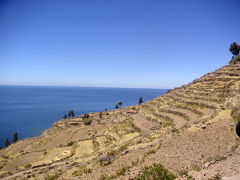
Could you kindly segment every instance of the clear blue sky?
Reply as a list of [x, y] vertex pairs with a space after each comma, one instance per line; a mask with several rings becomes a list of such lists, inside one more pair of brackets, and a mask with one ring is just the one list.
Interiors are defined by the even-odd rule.
[[231, 57], [231, 53], [228, 50], [230, 43], [234, 41], [240, 43], [240, 0], [235, 0], [0, 0], [0, 84], [17, 85], [46, 85], [81, 86], [124, 87], [165, 88], [171, 88], [185, 84], [206, 73], [227, 64]]

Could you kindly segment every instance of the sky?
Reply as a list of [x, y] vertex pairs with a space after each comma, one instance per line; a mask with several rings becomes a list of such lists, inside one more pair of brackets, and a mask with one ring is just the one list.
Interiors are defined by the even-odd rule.
[[172, 88], [183, 85], [195, 79], [228, 63], [232, 56], [228, 49], [233, 41], [240, 43], [240, 25], [239, 21], [240, 13], [240, 0], [135, 0], [32, 0], [0, 0], [0, 85], [25, 85], [70, 86], [115, 87], [142, 88]]

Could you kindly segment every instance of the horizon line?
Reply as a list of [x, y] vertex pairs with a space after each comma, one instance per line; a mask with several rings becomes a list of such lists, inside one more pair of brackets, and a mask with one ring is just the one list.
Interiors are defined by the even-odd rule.
[[24, 85], [8, 84], [0, 84], [0, 86], [17, 86], [32, 87], [74, 87], [78, 88], [76, 87], [83, 88], [114, 88], [118, 89], [116, 88], [125, 89], [162, 89], [167, 90], [172, 89], [174, 88], [159, 88], [143, 87], [120, 87], [104, 86], [86, 86], [70, 85]]

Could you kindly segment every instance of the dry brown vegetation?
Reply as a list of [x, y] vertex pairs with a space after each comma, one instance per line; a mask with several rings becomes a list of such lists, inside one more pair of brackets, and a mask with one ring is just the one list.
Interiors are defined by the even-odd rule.
[[[22, 140], [0, 151], [0, 178], [5, 179], [84, 179], [138, 179], [162, 177], [164, 173], [169, 173], [169, 178], [174, 179], [176, 175], [178, 179], [209, 179], [240, 174], [239, 164], [234, 163], [233, 156], [237, 162], [240, 162], [239, 138], [235, 135], [234, 126], [239, 119], [240, 95], [240, 64], [233, 64], [221, 68], [179, 88], [172, 90], [167, 93], [152, 100], [135, 106], [131, 106], [107, 112], [89, 114], [78, 117], [63, 119], [53, 124], [51, 128], [45, 131], [41, 136]], [[137, 110], [136, 114], [127, 113], [131, 109]]]

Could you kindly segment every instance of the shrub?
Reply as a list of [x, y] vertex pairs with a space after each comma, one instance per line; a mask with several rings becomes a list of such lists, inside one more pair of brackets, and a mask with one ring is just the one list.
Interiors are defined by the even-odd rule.
[[100, 166], [101, 165], [102, 166], [106, 166], [111, 164], [112, 162], [112, 161], [111, 157], [106, 156], [99, 159]]
[[47, 151], [45, 150], [43, 154], [44, 154], [45, 157], [47, 155]]
[[220, 174], [215, 174], [214, 179], [215, 180], [221, 180], [222, 178]]
[[32, 165], [30, 164], [28, 164], [24, 166], [26, 169], [27, 167], [27, 169], [32, 167]]
[[44, 179], [47, 180], [56, 180], [59, 176], [60, 175], [56, 173], [52, 175], [47, 174]]
[[158, 180], [156, 179], [167, 180], [173, 180], [177, 177], [175, 175], [171, 173], [165, 168], [160, 164], [156, 164], [156, 163], [151, 166], [146, 166], [141, 173], [136, 176], [137, 177], [131, 178], [129, 179], [132, 180], [152, 180], [154, 179]]
[[74, 117], [75, 115], [74, 111], [72, 110], [68, 112], [67, 116], [70, 117]]
[[106, 155], [110, 156], [114, 156], [118, 153], [114, 150], [112, 150], [106, 153], [108, 154]]
[[84, 114], [83, 117], [83, 119], [88, 119], [90, 117], [89, 114]]
[[84, 167], [83, 165], [82, 167], [79, 167], [81, 168], [77, 171], [75, 171], [71, 174], [74, 176], [82, 176], [83, 174], [87, 174], [92, 173], [92, 169]]
[[13, 137], [12, 142], [15, 143], [18, 139], [18, 133], [16, 131], [13, 135]]
[[101, 174], [100, 178], [98, 179], [101, 180], [110, 180], [112, 178], [110, 176], [105, 174]]
[[240, 50], [240, 46], [235, 42], [233, 42], [230, 46], [229, 51], [234, 55], [238, 55]]
[[75, 143], [73, 141], [69, 141], [71, 142], [68, 142], [67, 146], [71, 146]]
[[139, 99], [139, 105], [143, 103], [143, 98], [141, 96]]
[[90, 118], [86, 119], [83, 119], [83, 123], [86, 125], [90, 125], [92, 123], [92, 119], [88, 119]]
[[125, 175], [126, 172], [130, 170], [128, 169], [131, 167], [126, 166], [128, 167], [124, 167], [120, 169], [116, 172], [116, 177], [122, 176]]
[[8, 159], [9, 157], [6, 155], [5, 155], [0, 156], [4, 159]]
[[157, 152], [155, 151], [157, 150], [153, 149], [151, 150], [150, 150], [145, 153], [144, 152], [144, 156], [148, 156]]
[[188, 176], [188, 171], [186, 170], [181, 170], [179, 173], [179, 175], [183, 177], [184, 176]]

